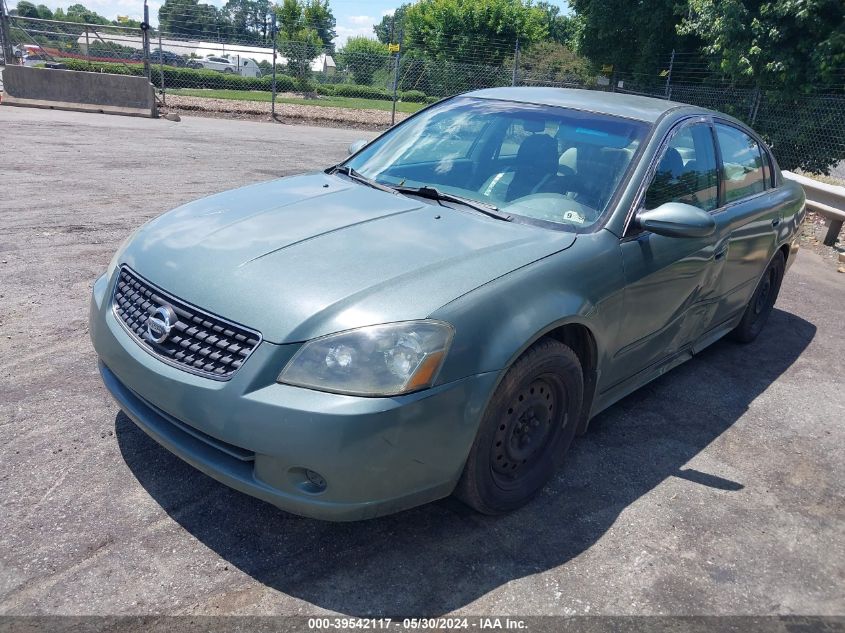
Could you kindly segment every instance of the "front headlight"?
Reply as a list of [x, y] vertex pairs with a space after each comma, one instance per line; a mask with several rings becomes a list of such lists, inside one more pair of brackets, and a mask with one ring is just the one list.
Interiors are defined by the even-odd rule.
[[307, 342], [288, 363], [276, 380], [281, 383], [337, 393], [366, 396], [392, 396], [422, 389], [432, 385], [442, 364], [453, 335], [453, 327], [440, 321], [425, 320], [364, 327], [327, 336]]

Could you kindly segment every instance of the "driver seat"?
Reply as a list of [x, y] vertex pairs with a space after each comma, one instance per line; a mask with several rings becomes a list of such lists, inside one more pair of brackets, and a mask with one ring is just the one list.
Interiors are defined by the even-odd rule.
[[546, 185], [555, 180], [558, 173], [558, 146], [556, 140], [547, 134], [539, 133], [528, 137], [522, 142], [517, 153], [513, 177], [508, 187], [505, 198], [508, 202], [537, 192]]

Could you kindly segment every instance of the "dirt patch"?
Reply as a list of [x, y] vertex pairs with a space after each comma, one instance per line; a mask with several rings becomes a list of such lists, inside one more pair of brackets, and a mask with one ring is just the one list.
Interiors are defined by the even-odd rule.
[[[391, 126], [391, 111], [343, 108], [324, 106], [280, 103], [276, 102], [276, 121], [284, 123], [298, 123], [331, 127], [338, 127], [377, 130], [383, 130]], [[166, 106], [162, 108], [162, 112], [187, 113], [215, 118], [227, 118], [243, 120], [270, 120], [271, 104], [267, 102], [222, 99], [177, 95], [166, 95]], [[396, 112], [396, 122], [406, 119], [409, 114]]]

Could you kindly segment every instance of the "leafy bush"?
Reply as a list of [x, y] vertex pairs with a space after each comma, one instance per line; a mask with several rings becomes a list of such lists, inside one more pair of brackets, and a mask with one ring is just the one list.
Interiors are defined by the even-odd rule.
[[[272, 77], [267, 75], [259, 78], [247, 77], [205, 69], [196, 69], [180, 68], [164, 65], [163, 70], [165, 88], [187, 88], [272, 91]], [[125, 64], [105, 62], [91, 62], [75, 59], [62, 59], [68, 70], [87, 71], [124, 75], [143, 76], [143, 64]], [[296, 90], [294, 78], [277, 73], [276, 84], [278, 92], [291, 92]], [[160, 87], [161, 73], [158, 66], [153, 64], [151, 70], [152, 82], [156, 87]]]
[[403, 102], [418, 103], [425, 103], [427, 98], [425, 94], [421, 91], [417, 90], [409, 90], [407, 91], [403, 91], [399, 93], [399, 97]]
[[[179, 68], [165, 65], [163, 69], [165, 89], [181, 88], [272, 91], [272, 76], [268, 75], [259, 78], [247, 77], [205, 69]], [[385, 101], [392, 101], [392, 91], [381, 88], [351, 84], [315, 84], [283, 74], [277, 74], [276, 79], [277, 92], [315, 92], [319, 95], [371, 99]], [[61, 59], [68, 70], [96, 72], [123, 75], [143, 76], [143, 65], [106, 62], [88, 62], [81, 59]], [[437, 100], [418, 90], [399, 91], [397, 97], [406, 103], [430, 103]], [[160, 69], [154, 63], [151, 68], [152, 82], [156, 87], [160, 87]]]
[[334, 87], [334, 95], [344, 97], [362, 98], [392, 101], [392, 94], [385, 89], [354, 84], [339, 84]]

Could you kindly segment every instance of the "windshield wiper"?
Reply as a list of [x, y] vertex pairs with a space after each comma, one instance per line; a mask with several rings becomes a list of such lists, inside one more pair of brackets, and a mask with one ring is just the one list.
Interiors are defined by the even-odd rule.
[[505, 221], [512, 221], [512, 216], [501, 212], [496, 206], [461, 196], [445, 192], [431, 186], [413, 187], [400, 186], [394, 186], [394, 190], [400, 193], [415, 195], [432, 200], [452, 202], [464, 205], [491, 217]]
[[398, 190], [378, 182], [363, 175], [358, 172], [350, 166], [346, 165], [334, 166], [327, 172], [331, 174], [341, 173], [354, 180], [361, 183], [372, 187], [376, 189], [390, 193], [396, 194]]

